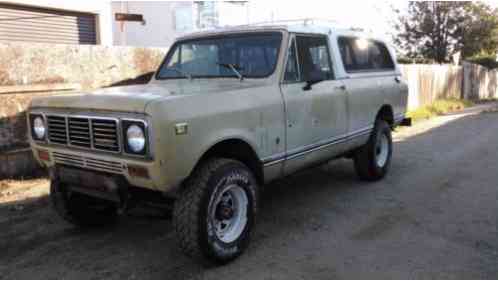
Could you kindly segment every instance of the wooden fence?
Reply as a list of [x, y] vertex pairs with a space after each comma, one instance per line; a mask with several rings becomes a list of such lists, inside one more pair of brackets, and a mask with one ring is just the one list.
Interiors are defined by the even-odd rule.
[[473, 100], [489, 99], [498, 98], [498, 73], [494, 70], [489, 70], [484, 67], [464, 62], [462, 66], [444, 65], [401, 65], [401, 69], [404, 79], [408, 82], [409, 92], [409, 98], [408, 105], [409, 109], [414, 109], [431, 103], [438, 99], [449, 98], [457, 98]]
[[462, 98], [473, 100], [492, 99], [498, 98], [498, 70], [489, 70], [483, 66], [468, 63], [464, 63], [463, 66], [464, 80], [463, 93]]

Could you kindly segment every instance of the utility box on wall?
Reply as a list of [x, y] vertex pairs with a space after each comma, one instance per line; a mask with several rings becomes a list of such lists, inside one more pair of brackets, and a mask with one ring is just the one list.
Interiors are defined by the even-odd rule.
[[[111, 3], [113, 16], [115, 20], [113, 24], [113, 31], [114, 45], [119, 45], [151, 47], [169, 47], [177, 37], [195, 31], [212, 29], [224, 26], [248, 24], [248, 2], [244, 1], [225, 1], [216, 2], [206, 1], [162, 2], [164, 1], [152, 2], [115, 1]], [[140, 22], [120, 19], [116, 20], [115, 15], [140, 15], [144, 20]]]

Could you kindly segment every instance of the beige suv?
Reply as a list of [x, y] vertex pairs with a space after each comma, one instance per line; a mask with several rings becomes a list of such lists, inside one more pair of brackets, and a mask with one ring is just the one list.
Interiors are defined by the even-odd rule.
[[276, 26], [251, 26], [199, 33], [180, 38], [173, 45], [150, 83], [146, 85], [110, 88], [91, 93], [46, 97], [33, 100], [29, 112], [30, 143], [35, 157], [41, 164], [49, 169], [51, 178], [51, 197], [54, 207], [65, 220], [81, 226], [98, 225], [114, 221], [118, 214], [140, 201], [173, 203], [173, 223], [178, 244], [187, 254], [225, 263], [239, 256], [247, 246], [259, 203], [258, 197], [264, 184], [308, 167], [340, 157], [352, 158], [360, 179], [372, 181], [382, 179], [390, 167], [392, 148], [391, 130], [401, 124], [408, 125], [410, 120], [404, 118], [407, 100], [407, 87], [402, 80], [392, 52], [383, 42], [352, 30], [340, 30], [326, 26], [299, 24]]

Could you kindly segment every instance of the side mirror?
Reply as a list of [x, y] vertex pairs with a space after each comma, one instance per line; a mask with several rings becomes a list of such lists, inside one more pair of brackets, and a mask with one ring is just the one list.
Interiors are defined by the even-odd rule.
[[324, 80], [308, 80], [310, 81], [306, 81], [305, 87], [304, 85], [302, 89], [305, 91], [307, 91], [311, 90], [313, 85], [318, 83]]
[[325, 80], [326, 80], [326, 75], [324, 72], [320, 71], [314, 71], [310, 73], [308, 77], [307, 76], [306, 84], [303, 88], [304, 91], [308, 91], [311, 90], [313, 85], [321, 82]]

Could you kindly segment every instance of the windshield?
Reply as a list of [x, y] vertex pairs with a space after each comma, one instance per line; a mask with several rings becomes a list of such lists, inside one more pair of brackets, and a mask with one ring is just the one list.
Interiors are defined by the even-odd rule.
[[157, 79], [171, 79], [194, 78], [233, 77], [240, 78], [239, 75], [245, 78], [259, 78], [271, 75], [275, 69], [282, 36], [279, 32], [269, 33], [243, 34], [220, 37], [205, 38], [185, 41], [176, 43], [169, 52], [165, 60], [162, 64], [157, 74]]

